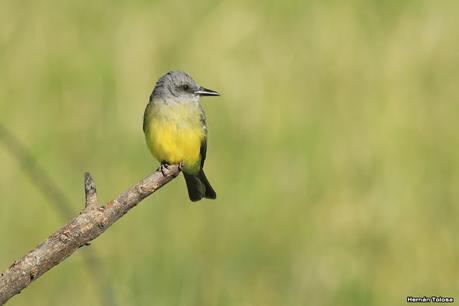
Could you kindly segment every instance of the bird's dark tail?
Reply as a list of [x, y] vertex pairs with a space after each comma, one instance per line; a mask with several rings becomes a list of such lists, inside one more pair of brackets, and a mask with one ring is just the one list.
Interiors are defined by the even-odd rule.
[[190, 200], [194, 202], [203, 199], [201, 198], [216, 199], [216, 194], [206, 177], [202, 168], [196, 175], [190, 175], [183, 172], [185, 179], [186, 183]]

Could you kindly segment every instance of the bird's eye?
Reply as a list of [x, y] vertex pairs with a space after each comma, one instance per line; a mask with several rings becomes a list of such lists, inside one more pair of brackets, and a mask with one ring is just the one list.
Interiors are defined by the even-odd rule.
[[189, 89], [189, 85], [186, 84], [181, 87], [185, 90], [185, 91]]

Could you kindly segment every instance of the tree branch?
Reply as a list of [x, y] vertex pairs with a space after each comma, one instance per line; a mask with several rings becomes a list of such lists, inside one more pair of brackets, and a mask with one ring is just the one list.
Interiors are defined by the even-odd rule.
[[[31, 182], [48, 200], [49, 205], [55, 209], [64, 220], [68, 220], [73, 214], [71, 201], [55, 181], [38, 162], [24, 144], [17, 138], [15, 134], [8, 130], [0, 120], [0, 140], [4, 145], [5, 149], [10, 153], [13, 158], [17, 160], [24, 172], [29, 178]], [[101, 305], [108, 306], [116, 306], [117, 303], [112, 282], [105, 274], [102, 267], [99, 263], [99, 257], [95, 248], [86, 248], [81, 255], [93, 281], [97, 287]]]
[[23, 257], [12, 264], [5, 272], [0, 275], [0, 305], [2, 305], [12, 297], [20, 292], [36, 279], [71, 255], [78, 249], [96, 238], [121, 217], [141, 201], [176, 177], [180, 172], [180, 165], [172, 165], [163, 171], [157, 170], [121, 194], [115, 199], [102, 206], [97, 206], [96, 191], [94, 181], [89, 173], [85, 174], [85, 184], [86, 205], [80, 214]]

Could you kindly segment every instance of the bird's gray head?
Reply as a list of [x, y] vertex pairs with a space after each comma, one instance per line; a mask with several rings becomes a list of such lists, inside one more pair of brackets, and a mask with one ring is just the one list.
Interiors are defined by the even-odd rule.
[[219, 96], [219, 93], [215, 91], [201, 87], [197, 84], [189, 74], [181, 71], [170, 71], [158, 80], [150, 98], [150, 102], [154, 99], [162, 100], [166, 102], [173, 101], [177, 102], [186, 101], [199, 101], [199, 96]]

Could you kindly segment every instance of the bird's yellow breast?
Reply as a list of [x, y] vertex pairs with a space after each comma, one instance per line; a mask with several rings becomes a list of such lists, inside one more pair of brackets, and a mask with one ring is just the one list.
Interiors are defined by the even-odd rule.
[[146, 141], [150, 151], [157, 160], [161, 162], [165, 161], [169, 164], [175, 164], [184, 161], [184, 171], [188, 173], [195, 173], [199, 171], [201, 159], [200, 152], [201, 143], [205, 136], [205, 130], [201, 121], [201, 110], [197, 104], [191, 103], [173, 103], [169, 104], [157, 103], [150, 103], [147, 107], [145, 115], [145, 133]]

